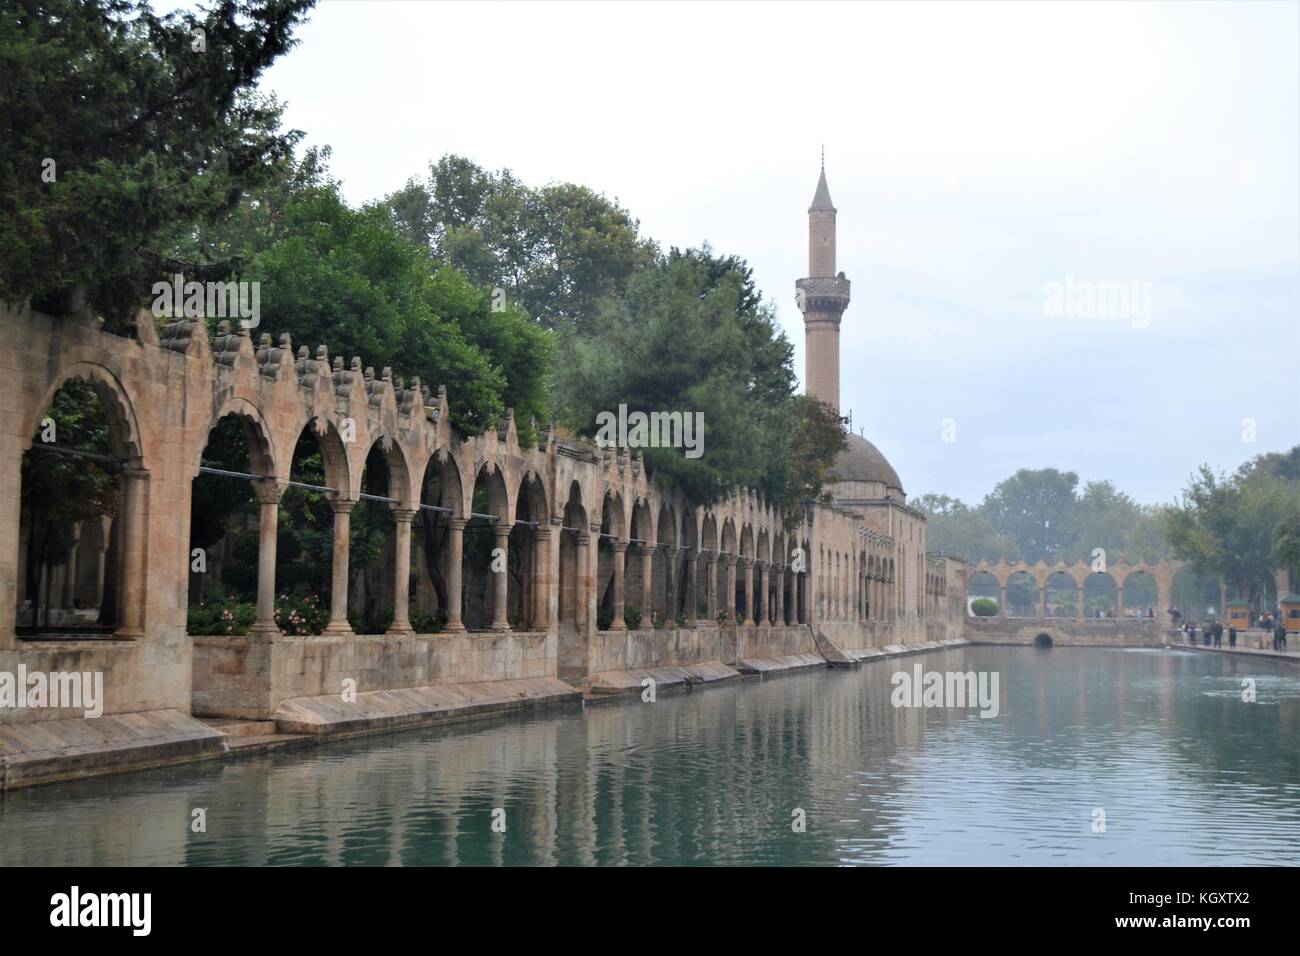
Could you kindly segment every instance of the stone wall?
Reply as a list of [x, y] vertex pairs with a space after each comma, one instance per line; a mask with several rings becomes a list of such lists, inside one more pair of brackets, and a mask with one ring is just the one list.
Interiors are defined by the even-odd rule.
[[1048, 634], [1054, 645], [1105, 646], [1162, 646], [1168, 629], [1153, 619], [1126, 618], [1077, 620], [1062, 618], [1035, 619], [1031, 618], [982, 618], [973, 616], [967, 620], [964, 637], [975, 643], [987, 643], [1032, 645], [1039, 634]]
[[734, 627], [705, 626], [698, 628], [667, 628], [656, 630], [598, 631], [591, 637], [590, 650], [591, 674], [616, 671], [671, 666], [683, 666], [714, 661], [729, 663], [734, 654]]
[[345, 679], [353, 679], [357, 693], [443, 684], [470, 683], [554, 676], [556, 669], [556, 639], [544, 632], [472, 633], [397, 636], [382, 635], [295, 637], [269, 642], [247, 637], [193, 637], [195, 652], [193, 711], [198, 716], [269, 720], [284, 699], [342, 694]]

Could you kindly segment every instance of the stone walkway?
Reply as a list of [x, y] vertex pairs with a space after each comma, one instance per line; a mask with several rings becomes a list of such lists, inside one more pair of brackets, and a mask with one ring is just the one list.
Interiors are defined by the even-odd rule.
[[1246, 656], [1269, 657], [1300, 662], [1300, 637], [1289, 634], [1287, 651], [1273, 651], [1271, 635], [1265, 639], [1265, 646], [1259, 649], [1246, 645], [1255, 643], [1260, 632], [1249, 632], [1249, 641], [1245, 640], [1239, 635], [1237, 647], [1228, 647], [1225, 637], [1223, 646], [1217, 647], [1167, 640], [1165, 646], [1171, 648], [1205, 651]]

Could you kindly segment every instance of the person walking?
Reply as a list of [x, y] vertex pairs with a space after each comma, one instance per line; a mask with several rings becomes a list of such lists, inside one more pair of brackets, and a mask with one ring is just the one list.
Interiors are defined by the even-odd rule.
[[1286, 626], [1280, 619], [1274, 629], [1274, 650], [1286, 651]]
[[1228, 630], [1229, 646], [1231, 648], [1235, 648], [1237, 637], [1237, 629], [1231, 625]]
[[1217, 648], [1222, 647], [1222, 640], [1224, 629], [1222, 623], [1216, 620], [1213, 625], [1213, 646]]

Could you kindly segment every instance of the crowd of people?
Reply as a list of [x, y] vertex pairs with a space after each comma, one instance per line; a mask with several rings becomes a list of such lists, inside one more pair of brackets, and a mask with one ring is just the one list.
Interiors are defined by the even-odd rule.
[[[1185, 621], [1181, 627], [1187, 644], [1222, 647], [1225, 630], [1224, 625], [1212, 616], [1202, 624], [1194, 620]], [[1264, 612], [1256, 621], [1254, 626], [1271, 635], [1273, 650], [1287, 651], [1287, 632], [1280, 613]], [[1236, 627], [1227, 627], [1228, 648], [1236, 648], [1238, 633]]]

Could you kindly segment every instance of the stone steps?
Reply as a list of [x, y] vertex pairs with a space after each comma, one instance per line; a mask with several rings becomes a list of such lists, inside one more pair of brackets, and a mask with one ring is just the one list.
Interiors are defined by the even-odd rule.
[[228, 752], [253, 752], [265, 750], [276, 749], [298, 743], [309, 743], [315, 741], [311, 735], [301, 734], [290, 734], [271, 733], [267, 734], [245, 734], [226, 738], [226, 748]]
[[603, 672], [593, 675], [589, 683], [588, 694], [591, 699], [637, 694], [642, 692], [642, 680], [653, 679], [657, 689], [708, 684], [737, 678], [740, 672], [715, 660], [691, 665], [644, 668]]
[[204, 723], [221, 733], [228, 739], [255, 736], [260, 736], [276, 733], [276, 726], [274, 721], [264, 721], [233, 719], [202, 719]]

